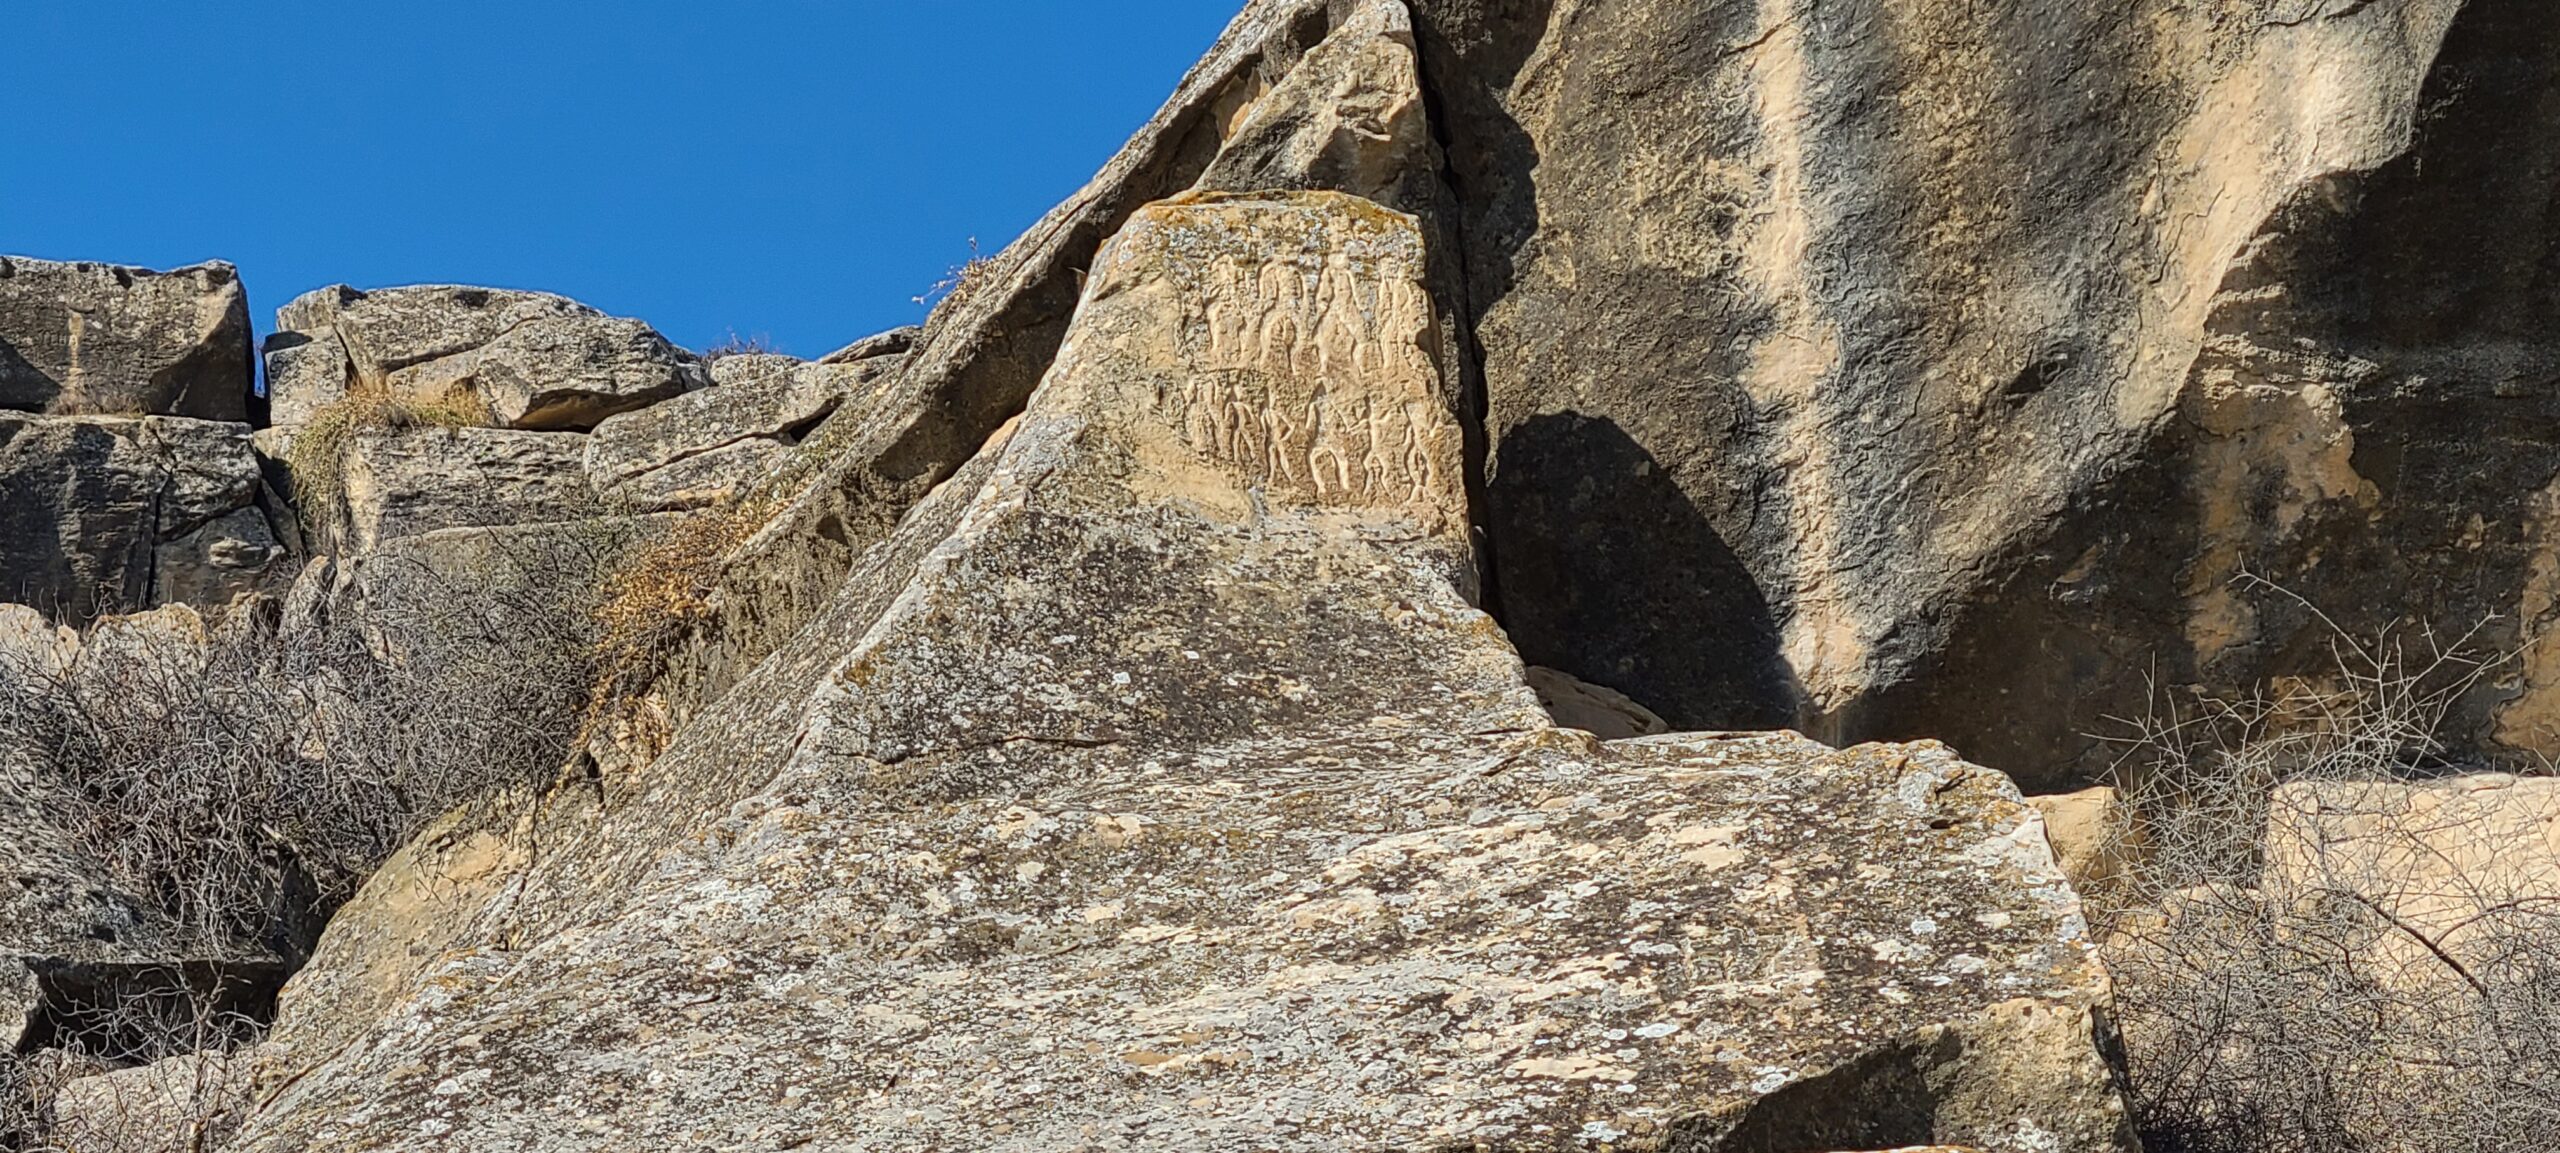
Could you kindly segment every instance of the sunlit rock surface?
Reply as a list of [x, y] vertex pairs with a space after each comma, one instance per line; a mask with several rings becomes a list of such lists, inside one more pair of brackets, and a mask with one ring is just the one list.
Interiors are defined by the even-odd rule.
[[1075, 326], [1025, 416], [870, 554], [815, 622], [681, 733], [654, 765], [448, 821], [373, 881], [290, 992], [249, 1149], [628, 1148], [633, 1142], [784, 1148], [1328, 1148], [1690, 1141], [1700, 1148], [1869, 1147], [1958, 1138], [1991, 1150], [2127, 1148], [2121, 1109], [2103, 1057], [2105, 980], [2034, 815], [2005, 780], [1932, 745], [1833, 751], [1788, 734], [1604, 742], [1549, 723], [1502, 634], [1472, 606], [1457, 425], [1439, 398], [1420, 232], [1411, 219], [1338, 194], [1199, 198], [1141, 210], [1098, 260]]

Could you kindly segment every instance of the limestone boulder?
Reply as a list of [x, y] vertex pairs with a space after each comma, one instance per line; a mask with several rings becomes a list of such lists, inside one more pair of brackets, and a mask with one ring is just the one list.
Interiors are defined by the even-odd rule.
[[495, 424], [515, 429], [586, 429], [607, 416], [681, 394], [705, 383], [700, 363], [639, 321], [612, 317], [557, 295], [455, 286], [417, 286], [367, 291], [338, 286], [304, 295], [278, 311], [279, 334], [267, 343], [270, 385], [279, 425], [303, 419], [350, 390], [371, 390], [396, 398], [435, 400], [466, 398], [486, 409]]
[[1425, 106], [1410, 15], [1402, 0], [1363, 0], [1268, 91], [1255, 96], [1239, 111], [1220, 150], [1197, 181], [1203, 189], [1327, 189], [1345, 192], [1418, 214], [1435, 205], [1439, 195], [1439, 162]]
[[[1193, 190], [1327, 189], [1329, 173], [1304, 166], [1335, 152], [1322, 143], [1363, 124], [1405, 125], [1413, 109], [1401, 96], [1420, 84], [1409, 37], [1390, 4], [1334, 4], [1326, 0], [1251, 0], [1155, 114], [1089, 182], [1006, 248], [987, 258], [911, 337], [885, 333], [882, 349], [911, 341], [904, 363], [872, 389], [849, 395], [796, 456], [749, 494], [767, 522], [720, 565], [709, 613], [672, 646], [659, 681], [670, 717], [686, 717], [790, 638], [824, 603], [811, 589], [830, 587], [1015, 416], [1054, 358], [1099, 247], [1143, 205]], [[1369, 149], [1349, 171], [1378, 177], [1396, 156], [1427, 171], [1396, 180], [1400, 208], [1424, 217], [1443, 391], [1453, 408], [1473, 411], [1461, 314], [1465, 288], [1448, 191], [1427, 198], [1443, 165], [1400, 127], [1390, 147]], [[1321, 125], [1293, 135], [1277, 116], [1256, 135], [1255, 158], [1211, 171], [1266, 98], [1279, 107], [1314, 108], [1340, 82], [1367, 108], [1321, 112]], [[1329, 42], [1324, 80], [1290, 81]], [[871, 352], [860, 344], [826, 359], [837, 362]], [[1471, 443], [1463, 451], [1471, 462], [1482, 453]]]
[[468, 809], [415, 842], [344, 911], [285, 997], [264, 1096], [235, 1149], [680, 1146], [884, 1149], [1561, 1147], [1675, 1141], [1700, 1150], [1878, 1148], [1954, 1139], [1997, 1153], [2133, 1148], [2104, 1056], [2106, 982], [2034, 815], [2006, 779], [1931, 744], [1832, 750], [1793, 735], [1667, 735], [1611, 743], [1551, 724], [1502, 632], [1475, 606], [1461, 433], [1442, 397], [1422, 230], [1412, 218], [1339, 194], [1197, 197], [1141, 210], [1097, 258], [1064, 350], [1024, 412], [860, 558], [805, 628], [644, 762], [599, 768], [581, 787]]
[[[1835, 741], [1937, 736], [2044, 789], [2096, 783], [2110, 716], [2140, 715], [2147, 678], [2235, 695], [2268, 678], [2329, 676], [2326, 626], [2301, 603], [2242, 574], [2283, 585], [2360, 637], [2404, 618], [2508, 652], [2549, 626], [2556, 425], [2547, 176], [2560, 161], [2560, 33], [2533, 0], [2417, 0], [2163, 10], [2072, 3], [1498, 4], [1413, 0], [1435, 128], [1462, 206], [1466, 321], [1483, 383], [1485, 519], [1499, 614], [1531, 661], [1621, 689], [1682, 727], [1798, 727]], [[2548, 645], [2468, 693], [2448, 728], [2466, 748], [2531, 752], [2560, 737], [2560, 660]]]
[[753, 354], [722, 357], [709, 368], [712, 387], [602, 421], [587, 439], [585, 463], [589, 480], [600, 494], [646, 509], [691, 507], [709, 503], [761, 481], [789, 456], [788, 450], [854, 392], [874, 390], [902, 364], [901, 356], [885, 355], [838, 364], [804, 362], [785, 356]]
[[177, 601], [215, 606], [254, 586], [285, 553], [268, 511], [276, 503], [265, 486], [246, 425], [164, 417], [69, 417], [0, 412], [0, 569], [11, 583], [0, 595], [76, 625], [103, 614]]
[[66, 415], [171, 415], [218, 421], [248, 420], [252, 377], [251, 335], [245, 293], [234, 267], [216, 262], [166, 271], [93, 263], [66, 263], [0, 255], [0, 408]]
[[2107, 890], [2141, 865], [2143, 849], [2139, 826], [2115, 788], [2100, 786], [2064, 794], [2050, 794], [2030, 798], [2044, 822], [2046, 836], [2061, 868], [2077, 890], [2085, 894]]
[[284, 331], [271, 334], [262, 345], [269, 405], [269, 417], [272, 427], [291, 429], [303, 426], [346, 398], [354, 373], [343, 341], [333, 329], [314, 333]]
[[2262, 890], [2267, 899], [2291, 907], [2322, 901], [2372, 908], [2396, 931], [2377, 933], [2365, 949], [2363, 971], [2401, 988], [2457, 981], [2467, 975], [2453, 967], [2507, 959], [2518, 945], [2545, 950], [2554, 932], [2553, 907], [2560, 902], [2560, 779], [2484, 774], [2423, 783], [2302, 782], [2281, 787], [2269, 801]]
[[921, 336], [923, 329], [919, 326], [903, 326], [860, 339], [819, 359], [821, 364], [849, 364], [884, 356], [903, 354], [911, 350]]
[[1530, 666], [1524, 675], [1543, 705], [1558, 726], [1583, 730], [1605, 740], [1662, 734], [1670, 731], [1668, 724], [1650, 710], [1615, 690], [1586, 682], [1556, 670]]

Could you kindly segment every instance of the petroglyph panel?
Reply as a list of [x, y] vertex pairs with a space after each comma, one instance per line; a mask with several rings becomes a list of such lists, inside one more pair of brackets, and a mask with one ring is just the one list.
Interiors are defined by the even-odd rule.
[[1438, 393], [1431, 347], [1434, 309], [1423, 286], [1423, 243], [1412, 219], [1345, 195], [1299, 194], [1277, 200], [1210, 198], [1151, 207], [1129, 226], [1100, 262], [1097, 299], [1158, 276], [1170, 282], [1178, 308], [1174, 369], [1155, 390], [1156, 415], [1190, 450], [1273, 498], [1320, 505], [1412, 507], [1452, 512], [1460, 503], [1461, 435]]

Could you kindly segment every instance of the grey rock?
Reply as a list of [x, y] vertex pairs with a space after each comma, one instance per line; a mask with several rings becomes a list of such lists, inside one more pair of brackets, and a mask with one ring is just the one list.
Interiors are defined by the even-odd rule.
[[[722, 478], [710, 487], [724, 492], [759, 480], [806, 431], [833, 411], [847, 396], [895, 373], [901, 359], [888, 355], [842, 365], [804, 362], [777, 355], [736, 355], [715, 360], [710, 369], [713, 387], [602, 421], [587, 440], [586, 469], [599, 492], [653, 509], [698, 502], [706, 481]], [[698, 497], [679, 499], [676, 494], [690, 492]]]
[[1433, 208], [1439, 197], [1439, 153], [1431, 137], [1409, 13], [1401, 0], [1363, 0], [1268, 92], [1253, 99], [1239, 115], [1217, 155], [1197, 181], [1198, 188], [1227, 190], [1322, 189], [1342, 191], [1418, 215]]
[[247, 425], [161, 417], [52, 417], [0, 412], [0, 566], [12, 583], [0, 594], [74, 624], [108, 613], [181, 600], [215, 606], [252, 587], [282, 551], [260, 509], [261, 478]]
[[1604, 740], [1656, 735], [1672, 731], [1662, 718], [1629, 697], [1605, 686], [1595, 685], [1556, 670], [1530, 666], [1526, 671], [1526, 679], [1557, 726], [1587, 731]]
[[602, 510], [583, 470], [584, 436], [480, 427], [364, 433], [345, 440], [338, 488], [325, 511], [305, 506], [303, 515], [324, 517], [326, 550], [340, 555], [368, 553], [385, 541], [441, 529], [571, 520], [596, 515]]
[[752, 490], [781, 469], [795, 452], [789, 441], [772, 438], [747, 438], [732, 441], [632, 476], [602, 492], [611, 504], [638, 511], [666, 511], [705, 508]]
[[[1413, 8], [1463, 221], [1468, 318], [1486, 390], [1485, 523], [1502, 617], [1530, 660], [1622, 688], [1683, 727], [1798, 727], [1835, 742], [1934, 735], [2041, 788], [2100, 776], [2113, 753], [2087, 735], [2145, 709], [2148, 681], [2239, 694], [2271, 678], [2328, 676], [2325, 626], [2300, 604], [2238, 578], [2244, 571], [2283, 583], [2362, 637], [2405, 617], [2458, 636], [2485, 619], [2538, 620], [2528, 560], [2552, 540], [2541, 509], [2560, 461], [2552, 441], [2553, 313], [2538, 271], [2560, 247], [2546, 210], [2560, 34], [2530, 0], [2413, 0], [2365, 5], [2257, 4], [2265, 19], [2185, 9], [2157, 21], [2062, 0], [1916, 9], [1880, 3], [1510, 5], [1417, 0]], [[2464, 743], [2560, 749], [2560, 732], [2533, 739], [2513, 681], [2478, 685], [2449, 726]], [[2545, 625], [2498, 624], [2482, 651], [2519, 645]], [[2557, 671], [2520, 697], [2560, 701]]]
[[0, 407], [54, 414], [115, 415], [165, 414], [220, 421], [246, 420], [251, 396], [251, 341], [245, 294], [235, 269], [224, 263], [206, 263], [163, 272], [97, 263], [64, 263], [0, 255]]
[[267, 338], [264, 349], [270, 424], [275, 427], [295, 429], [346, 397], [354, 372], [343, 343], [333, 329], [314, 333], [278, 332]]
[[2107, 980], [2030, 810], [2006, 780], [1930, 745], [1831, 750], [1790, 734], [1601, 742], [1548, 724], [1502, 632], [1474, 607], [1459, 427], [1439, 402], [1421, 231], [1413, 220], [1337, 194], [1205, 198], [1142, 210], [1099, 257], [1071, 340], [1019, 423], [916, 506], [795, 636], [652, 757], [598, 770], [583, 787], [465, 809], [408, 847], [340, 917], [285, 999], [266, 1095], [235, 1149], [385, 1151], [434, 1144], [578, 1150], [642, 1145], [927, 1150], [1116, 1147], [1205, 1150], [1543, 1146], [1602, 1133], [1730, 1151], [1963, 1140], [1991, 1153], [2133, 1149], [2101, 1047]]
[[833, 365], [838, 364], [851, 364], [878, 357], [902, 354], [910, 351], [923, 332], [922, 326], [903, 326], [866, 337], [822, 357], [817, 363]]
[[0, 960], [0, 1044], [15, 1053], [23, 1042], [30, 1020], [30, 1014], [39, 1006], [38, 993], [33, 973], [17, 958]]
[[159, 546], [155, 562], [155, 600], [211, 606], [226, 605], [235, 595], [252, 590], [289, 552], [275, 535], [265, 513], [256, 506], [238, 508]]
[[[434, 400], [468, 395], [487, 409], [494, 424], [519, 429], [583, 429], [614, 413], [644, 406], [704, 384], [700, 363], [641, 322], [604, 315], [582, 304], [550, 294], [450, 286], [420, 286], [364, 291], [339, 286], [310, 293], [279, 310], [279, 326], [309, 342], [270, 340], [270, 353], [282, 359], [269, 370], [286, 376], [287, 416], [306, 421], [316, 407], [355, 388], [378, 389], [390, 396]], [[331, 381], [327, 347], [332, 336], [345, 353], [341, 380]]]
[[112, 1069], [68, 1081], [56, 1096], [48, 1140], [85, 1153], [177, 1153], [220, 1148], [237, 1127], [253, 1097], [254, 1052], [245, 1049], [237, 1052], [214, 1051], [176, 1056], [130, 1068]]

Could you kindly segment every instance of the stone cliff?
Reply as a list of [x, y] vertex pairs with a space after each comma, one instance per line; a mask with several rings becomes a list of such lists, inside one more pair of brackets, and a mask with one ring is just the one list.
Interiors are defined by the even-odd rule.
[[[170, 272], [0, 261], [0, 538], [26, 652], [76, 652], [57, 627], [168, 603], [263, 614], [279, 634], [455, 589], [531, 583], [516, 555], [585, 556], [612, 590], [594, 695], [529, 777], [466, 802], [397, 852], [311, 943], [226, 952], [226, 962], [291, 968], [233, 1148], [1669, 1148], [1821, 1153], [1947, 1141], [1997, 1153], [2134, 1148], [2097, 946], [2016, 781], [2044, 793], [2100, 780], [2108, 726], [2174, 685], [2222, 694], [2335, 676], [2330, 637], [2428, 627], [2493, 655], [2450, 699], [2442, 755], [2523, 763], [2560, 754], [2560, 661], [2536, 643], [2560, 611], [2560, 368], [2549, 205], [2560, 130], [2560, 29], [2527, 0], [2227, 0], [2209, 5], [1766, 0], [1253, 0], [1157, 115], [1086, 187], [965, 279], [925, 324], [820, 359], [692, 355], [646, 327], [551, 295], [444, 286], [313, 292], [285, 306], [251, 397], [245, 300], [225, 265]], [[40, 972], [150, 895], [100, 891], [91, 906], [0, 898], [0, 953]], [[0, 845], [43, 894], [77, 889], [79, 845], [55, 831]], [[0, 1025], [43, 1007], [0, 975]], [[138, 931], [122, 956], [205, 959]], [[513, 600], [496, 632], [549, 627]]]

